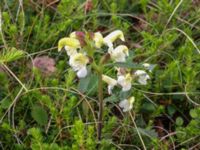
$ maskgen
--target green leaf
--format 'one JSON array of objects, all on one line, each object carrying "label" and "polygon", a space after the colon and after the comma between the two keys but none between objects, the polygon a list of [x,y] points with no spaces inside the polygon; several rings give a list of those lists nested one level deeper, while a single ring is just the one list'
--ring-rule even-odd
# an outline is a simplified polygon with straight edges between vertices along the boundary
[{"label": "green leaf", "polygon": [[90,80],[90,75],[86,76],[88,77],[82,78],[80,80],[78,86],[78,90],[81,92],[85,93],[87,90]]},{"label": "green leaf", "polygon": [[146,129],[140,128],[138,128],[139,132],[142,134],[147,136],[151,138],[155,138],[158,137],[157,133],[153,130]]},{"label": "green leaf", "polygon": [[119,100],[119,99],[116,95],[112,94],[114,95],[108,97],[104,99],[104,102],[118,102]]},{"label": "green leaf", "polygon": [[190,116],[193,118],[197,118],[198,116],[198,114],[196,110],[195,109],[191,109],[190,112]]},{"label": "green leaf", "polygon": [[7,50],[3,49],[5,50],[0,54],[0,63],[4,63],[14,61],[20,58],[25,54],[22,50],[18,50],[15,48],[11,48]]},{"label": "green leaf", "polygon": [[151,103],[147,102],[144,102],[142,106],[142,109],[143,111],[149,113],[147,112],[151,113],[155,111],[156,110],[155,106]]},{"label": "green leaf", "polygon": [[180,126],[183,125],[183,119],[181,117],[177,117],[176,120],[176,125]]},{"label": "green leaf", "polygon": [[47,124],[48,120],[48,115],[45,109],[39,106],[33,106],[31,114],[33,118],[38,124],[43,125]]},{"label": "green leaf", "polygon": [[173,106],[169,105],[167,108],[167,110],[170,116],[172,116],[176,111],[176,110]]},{"label": "green leaf", "polygon": [[123,62],[117,62],[119,63],[110,64],[113,66],[125,68],[134,69],[142,69],[145,68],[141,65],[136,63],[130,62],[121,63]]},{"label": "green leaf", "polygon": [[90,79],[87,89],[87,94],[90,95],[88,94],[92,95],[97,91],[98,83],[98,76],[96,74],[92,74],[90,77]]},{"label": "green leaf", "polygon": [[90,74],[85,78],[80,79],[80,81],[78,87],[78,88],[81,92],[86,93],[89,95],[89,94],[93,94],[97,91],[98,81],[98,76],[95,74]]},{"label": "green leaf", "polygon": [[122,100],[126,99],[131,96],[131,90],[128,91],[124,92],[126,91],[121,91],[119,94],[120,101],[121,100]]},{"label": "green leaf", "polygon": [[2,108],[7,109],[10,105],[12,102],[10,99],[4,98],[6,99],[3,99],[0,103]]}]

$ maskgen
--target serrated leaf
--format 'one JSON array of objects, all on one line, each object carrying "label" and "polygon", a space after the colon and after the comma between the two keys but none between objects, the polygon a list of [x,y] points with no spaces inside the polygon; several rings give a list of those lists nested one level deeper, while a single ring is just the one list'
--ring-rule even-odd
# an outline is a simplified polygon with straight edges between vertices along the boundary
[{"label": "serrated leaf", "polygon": [[39,106],[34,106],[32,109],[31,114],[33,118],[38,124],[43,125],[47,124],[48,120],[48,115],[45,109]]},{"label": "serrated leaf", "polygon": [[153,130],[144,129],[142,128],[138,128],[139,132],[142,134],[147,136],[151,138],[155,138],[158,137],[157,133]]}]

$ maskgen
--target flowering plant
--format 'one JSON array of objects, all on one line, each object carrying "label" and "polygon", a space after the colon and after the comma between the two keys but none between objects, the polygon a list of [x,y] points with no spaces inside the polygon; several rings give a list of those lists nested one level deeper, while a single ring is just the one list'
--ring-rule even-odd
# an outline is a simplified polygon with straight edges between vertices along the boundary
[{"label": "flowering plant", "polygon": [[[127,57],[129,57],[129,48],[125,45],[115,45],[116,42],[119,38],[123,43],[125,40],[124,35],[121,30],[116,30],[104,37],[100,32],[93,33],[76,31],[71,33],[69,37],[65,37],[59,40],[58,45],[58,51],[64,49],[69,57],[69,63],[68,63],[71,67],[76,73],[78,78],[85,78],[88,74],[88,66],[91,66],[93,73],[93,71],[98,74],[98,85],[99,111],[99,115],[98,119],[99,123],[98,130],[98,138],[101,138],[102,119],[103,107],[103,82],[107,83],[108,95],[112,95],[114,87],[120,87],[122,92],[127,92],[131,90],[132,84],[133,81],[137,80],[140,85],[147,85],[147,80],[151,78],[145,70],[145,68],[151,72],[151,65],[147,64],[148,63],[143,64],[144,70],[131,70],[124,67],[113,67],[116,73],[115,78],[113,78],[106,74],[104,74],[105,67],[107,62],[111,61],[113,63],[126,63]],[[133,108],[133,104],[135,100],[134,96],[128,96],[119,102],[119,106],[123,109],[124,112],[128,112]],[[94,53],[100,50],[102,55],[99,62],[97,61]],[[101,52],[106,48],[106,52]]]}]

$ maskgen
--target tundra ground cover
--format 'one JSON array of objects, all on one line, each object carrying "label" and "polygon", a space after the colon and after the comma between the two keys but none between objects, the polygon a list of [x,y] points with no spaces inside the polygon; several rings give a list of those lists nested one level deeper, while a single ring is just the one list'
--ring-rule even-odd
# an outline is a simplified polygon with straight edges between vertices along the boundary
[{"label": "tundra ground cover", "polygon": [[11,0],[3,0],[0,4],[0,137],[0,149],[83,149],[87,150],[100,149],[104,150],[117,149],[200,149],[200,127],[200,83],[200,63],[199,37],[200,31],[200,2],[196,0],[162,0],[158,1],[152,0],[101,0],[63,0],[59,1],[49,0],[40,1],[34,0],[15,1]]}]

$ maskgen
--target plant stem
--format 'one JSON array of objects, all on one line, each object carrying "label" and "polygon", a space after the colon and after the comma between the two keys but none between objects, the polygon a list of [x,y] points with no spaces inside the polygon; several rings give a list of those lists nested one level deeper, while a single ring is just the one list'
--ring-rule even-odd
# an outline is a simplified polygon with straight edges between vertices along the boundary
[{"label": "plant stem", "polygon": [[[102,78],[103,70],[103,65],[106,61],[107,60],[109,59],[109,55],[105,54],[107,55],[105,55],[100,59],[99,64],[98,66],[95,62],[96,61],[94,61],[92,67],[93,65],[93,67],[96,71],[98,74],[98,92],[99,108],[98,118],[97,131],[97,138],[100,142],[101,140],[102,127],[103,121],[103,82]],[[94,60],[94,58],[92,59]]]},{"label": "plant stem", "polygon": [[140,140],[144,150],[147,150],[141,135],[140,134],[140,133],[137,126],[135,122],[135,120],[133,116],[129,110],[129,114],[134,125]]},{"label": "plant stem", "polygon": [[102,127],[103,115],[103,88],[102,73],[102,69],[100,69],[100,71],[98,73],[98,91],[99,107],[98,122],[97,133],[97,137],[100,142],[101,138]]},{"label": "plant stem", "polygon": [[6,65],[3,63],[2,62],[3,67],[15,78],[25,91],[28,92],[28,89],[26,87],[19,79],[7,66],[8,65]]},{"label": "plant stem", "polygon": [[2,27],[2,21],[3,23],[2,19],[2,15],[1,8],[0,9],[0,32],[1,38],[3,42],[5,49],[8,49],[7,43],[6,43],[3,32]]}]

